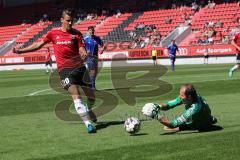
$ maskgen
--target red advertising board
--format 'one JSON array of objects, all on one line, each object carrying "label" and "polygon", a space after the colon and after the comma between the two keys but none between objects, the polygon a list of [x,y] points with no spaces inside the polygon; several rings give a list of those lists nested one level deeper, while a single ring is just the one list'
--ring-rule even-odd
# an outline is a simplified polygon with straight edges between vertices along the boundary
[{"label": "red advertising board", "polygon": [[[232,55],[236,54],[236,49],[231,45],[210,45],[206,46],[193,46],[179,47],[179,51],[176,56],[182,57],[186,57],[203,56],[206,49],[208,50],[208,54],[214,56],[214,55],[219,56]],[[133,59],[147,59],[151,58],[151,54],[152,48],[147,48],[149,49],[137,49],[125,50],[113,52],[106,52],[100,55],[99,54],[99,59],[104,60],[121,60],[126,58]],[[0,64],[24,64],[41,63],[45,62],[45,54],[25,54],[27,55],[21,54],[23,55],[9,56],[0,56]],[[157,52],[157,57],[168,57],[168,53],[166,48],[156,48]],[[55,60],[55,56],[52,56],[53,60]]]},{"label": "red advertising board", "polygon": [[[193,46],[179,47],[179,52],[177,52],[177,56],[182,57],[190,57],[199,56],[203,56],[207,49],[209,55],[223,56],[226,55],[232,55],[236,54],[236,48],[231,45],[207,45],[205,46]],[[129,57],[127,58],[150,58],[151,56],[151,49],[140,49],[136,50],[136,49],[134,50],[129,50]],[[158,53],[157,56],[160,57],[168,57],[168,52],[166,48],[157,48]]]}]

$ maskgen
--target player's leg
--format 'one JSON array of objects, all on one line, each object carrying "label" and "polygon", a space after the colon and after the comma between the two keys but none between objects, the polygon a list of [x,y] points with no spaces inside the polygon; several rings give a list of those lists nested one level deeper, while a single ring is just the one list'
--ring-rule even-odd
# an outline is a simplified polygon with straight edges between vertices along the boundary
[{"label": "player's leg", "polygon": [[153,64],[154,68],[155,67],[155,63],[154,56],[152,56]]},{"label": "player's leg", "polygon": [[234,72],[238,69],[240,68],[240,54],[237,54],[236,59],[236,65],[233,66],[229,71],[229,77],[232,77],[233,76],[233,72]]},{"label": "player's leg", "polygon": [[95,59],[94,58],[93,67],[91,71],[92,72],[90,76],[92,85],[94,87],[92,89],[96,90],[96,79],[98,71],[98,61],[99,60]]},{"label": "player's leg", "polygon": [[89,76],[91,85],[91,87],[94,91],[96,89],[95,86],[95,77],[96,79],[95,74],[95,68],[94,59],[92,58],[90,59],[88,59],[87,64],[87,68],[89,72]]},{"label": "player's leg", "polygon": [[80,98],[80,93],[78,89],[78,86],[76,85],[71,85],[68,89],[69,94],[71,95],[74,102],[74,105],[77,112],[79,114],[83,121],[86,126],[89,133],[94,133],[95,131],[94,127],[93,126],[89,120],[88,115],[88,111],[89,111],[87,106],[83,104],[81,97]]},{"label": "player's leg", "polygon": [[96,77],[95,78],[96,73],[95,75],[95,69],[93,68],[89,70],[89,73],[91,85],[91,89],[94,90],[96,89],[95,81]]},{"label": "player's leg", "polygon": [[96,60],[94,61],[94,65],[93,78],[93,86],[95,90],[97,89],[96,86],[96,79],[98,72],[98,60]]},{"label": "player's leg", "polygon": [[175,57],[171,58],[170,57],[171,63],[171,68],[173,72],[175,69]]},{"label": "player's leg", "polygon": [[154,67],[156,67],[157,66],[156,59],[154,61]]},{"label": "player's leg", "polygon": [[52,59],[49,64],[51,73],[53,73],[52,63]]},{"label": "player's leg", "polygon": [[83,90],[84,93],[87,97],[87,105],[89,108],[88,115],[89,113],[90,118],[93,122],[97,122],[97,118],[93,111],[92,110],[93,107],[95,103],[95,90],[94,90],[91,88],[92,86],[88,70],[87,71],[85,67],[83,67],[81,71],[83,73],[79,74],[78,80],[79,79],[80,79],[79,84]]},{"label": "player's leg", "polygon": [[233,76],[233,72],[234,72],[238,69],[240,68],[240,64],[237,64],[233,66],[229,71],[229,77],[232,77]]},{"label": "player's leg", "polygon": [[96,92],[89,87],[87,87],[83,86],[82,88],[84,92],[87,97],[87,105],[89,108],[88,112],[89,116],[90,119],[95,123],[97,122],[97,118],[95,114],[92,109],[93,109],[93,107],[95,103],[95,96],[94,92]]},{"label": "player's leg", "polygon": [[152,59],[153,59],[154,67],[158,66],[157,65],[156,58],[156,56],[153,56]]},{"label": "player's leg", "polygon": [[47,61],[45,65],[46,71],[46,73],[49,73],[48,67],[48,63]]},{"label": "player's leg", "polygon": [[77,112],[79,114],[83,121],[86,126],[89,133],[94,133],[95,131],[94,127],[93,126],[90,122],[88,118],[88,108],[83,102],[81,98],[80,93],[78,88],[79,86],[78,81],[82,81],[82,79],[79,80],[79,76],[80,78],[84,77],[81,75],[84,74],[84,72],[82,73],[80,69],[79,70],[77,69],[71,70],[73,69],[64,69],[58,74],[60,74],[61,82],[62,87],[67,90],[72,97],[73,101],[74,101],[74,105]]}]

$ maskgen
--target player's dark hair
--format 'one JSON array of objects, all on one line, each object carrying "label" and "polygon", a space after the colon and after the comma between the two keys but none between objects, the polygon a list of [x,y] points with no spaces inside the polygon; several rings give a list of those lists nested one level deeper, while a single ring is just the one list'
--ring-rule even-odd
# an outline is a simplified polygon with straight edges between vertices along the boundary
[{"label": "player's dark hair", "polygon": [[197,96],[198,98],[197,93],[193,85],[191,84],[183,84],[185,85],[181,86],[185,88],[185,94],[187,97],[191,96],[193,100],[193,102],[197,101]]},{"label": "player's dark hair", "polygon": [[64,15],[69,15],[67,16],[73,17],[74,15],[74,10],[69,8],[67,8],[63,10],[62,12],[62,16],[61,16],[63,19]]},{"label": "player's dark hair", "polygon": [[88,30],[91,30],[89,29],[94,30],[94,26],[88,26]]}]

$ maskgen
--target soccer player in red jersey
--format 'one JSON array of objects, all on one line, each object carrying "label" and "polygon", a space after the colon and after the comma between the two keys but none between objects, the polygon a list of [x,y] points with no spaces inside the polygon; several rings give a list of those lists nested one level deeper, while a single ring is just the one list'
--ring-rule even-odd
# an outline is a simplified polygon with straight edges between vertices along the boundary
[{"label": "soccer player in red jersey", "polygon": [[233,66],[229,71],[229,77],[232,77],[233,76],[233,72],[240,68],[240,32],[237,32],[231,44],[235,47],[237,51],[236,58],[236,65]]},{"label": "soccer player in red jersey", "polygon": [[88,73],[84,64],[84,60],[87,58],[87,53],[85,49],[83,40],[82,35],[79,31],[72,28],[73,22],[73,11],[69,9],[65,9],[62,13],[61,22],[61,27],[53,30],[49,31],[44,39],[29,46],[28,47],[19,49],[13,48],[13,52],[19,54],[34,51],[39,49],[48,43],[53,42],[53,49],[55,54],[58,72],[59,72],[62,87],[67,90],[72,97],[76,111],[81,117],[87,128],[88,133],[95,133],[96,131],[89,119],[89,115],[94,123],[96,121],[96,117],[94,113],[90,110],[88,108],[82,101],[78,87],[81,86],[88,99],[89,104],[94,104],[95,98],[94,91],[90,89],[91,86]]},{"label": "soccer player in red jersey", "polygon": [[46,73],[49,73],[48,68],[48,64],[50,67],[51,73],[53,73],[52,63],[51,52],[49,47],[47,47],[47,51],[45,52],[47,52],[45,65],[46,67]]}]

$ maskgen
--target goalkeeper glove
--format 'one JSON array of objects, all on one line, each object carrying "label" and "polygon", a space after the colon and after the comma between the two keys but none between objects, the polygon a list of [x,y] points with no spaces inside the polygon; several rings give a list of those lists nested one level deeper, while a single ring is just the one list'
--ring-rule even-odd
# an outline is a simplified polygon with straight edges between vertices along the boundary
[{"label": "goalkeeper glove", "polygon": [[161,117],[160,114],[160,110],[161,106],[159,104],[153,103],[147,103],[147,105],[146,103],[142,109],[142,113],[145,115],[154,119],[159,119]]}]

